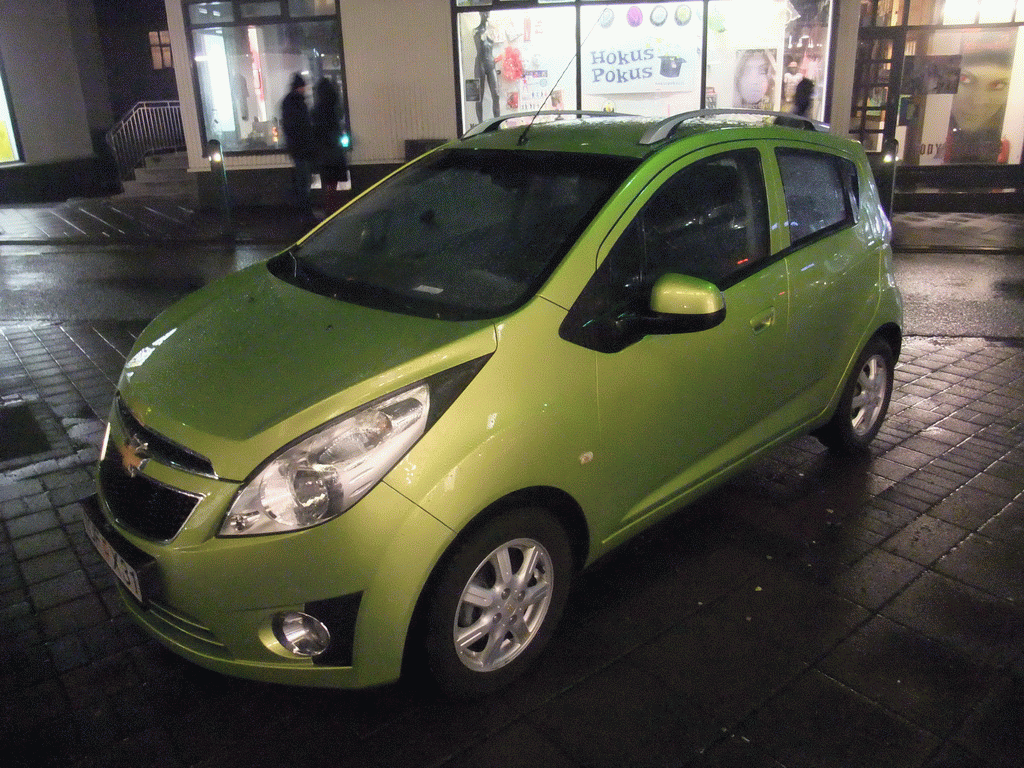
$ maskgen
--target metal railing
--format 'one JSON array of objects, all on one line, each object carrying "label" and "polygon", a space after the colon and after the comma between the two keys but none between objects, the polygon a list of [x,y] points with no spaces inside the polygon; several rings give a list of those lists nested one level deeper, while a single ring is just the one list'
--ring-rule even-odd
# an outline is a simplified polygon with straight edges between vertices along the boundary
[{"label": "metal railing", "polygon": [[149,154],[186,149],[179,101],[146,101],[138,103],[108,131],[106,138],[118,166],[119,177],[123,182],[134,178],[134,171]]}]

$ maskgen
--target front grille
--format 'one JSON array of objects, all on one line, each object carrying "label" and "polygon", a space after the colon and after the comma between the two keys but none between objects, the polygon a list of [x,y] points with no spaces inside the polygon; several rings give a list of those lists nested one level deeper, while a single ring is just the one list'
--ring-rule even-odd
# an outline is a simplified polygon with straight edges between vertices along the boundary
[{"label": "front grille", "polygon": [[115,520],[126,528],[148,539],[160,541],[167,541],[175,537],[201,498],[167,486],[141,474],[130,475],[123,465],[119,451],[109,442],[104,457],[99,466],[99,484],[107,504]]},{"label": "front grille", "polygon": [[139,442],[146,445],[146,453],[159,463],[179,468],[185,471],[210,477],[216,477],[211,460],[176,443],[143,425],[131,412],[118,394],[116,401],[118,414],[126,435],[137,438]]}]

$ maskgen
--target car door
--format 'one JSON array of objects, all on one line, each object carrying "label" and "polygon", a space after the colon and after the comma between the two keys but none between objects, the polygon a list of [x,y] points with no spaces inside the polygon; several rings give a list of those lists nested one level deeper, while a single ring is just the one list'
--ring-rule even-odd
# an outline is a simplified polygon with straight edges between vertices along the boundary
[{"label": "car door", "polygon": [[790,294],[791,300],[789,339],[793,364],[786,374],[792,378],[790,385],[804,395],[793,404],[808,413],[825,406],[864,341],[863,337],[879,300],[880,248],[884,246],[861,224],[860,189],[856,164],[841,156],[801,146],[777,146],[773,154],[778,164],[786,211],[785,218],[790,244],[785,253],[791,272]]},{"label": "car door", "polygon": [[[772,373],[784,365],[788,309],[787,264],[772,257],[761,153],[755,146],[682,159],[664,170],[627,213],[623,227],[608,239],[608,254],[562,324],[563,337],[594,349],[602,450],[594,453],[606,482],[596,514],[604,541],[673,502],[772,436],[757,428],[793,393],[779,387]],[[706,331],[639,336],[629,320],[650,310],[651,287],[658,278],[671,272],[710,281],[724,293],[726,309],[724,322]]]}]

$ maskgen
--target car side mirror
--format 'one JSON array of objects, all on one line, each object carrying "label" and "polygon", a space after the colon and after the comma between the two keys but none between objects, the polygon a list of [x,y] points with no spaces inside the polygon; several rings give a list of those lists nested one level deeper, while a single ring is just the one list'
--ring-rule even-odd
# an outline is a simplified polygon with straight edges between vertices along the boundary
[{"label": "car side mirror", "polygon": [[650,303],[651,314],[642,320],[644,334],[662,334],[696,332],[713,328],[725,320],[726,310],[724,295],[713,283],[697,278],[668,272],[657,279],[652,289]]}]

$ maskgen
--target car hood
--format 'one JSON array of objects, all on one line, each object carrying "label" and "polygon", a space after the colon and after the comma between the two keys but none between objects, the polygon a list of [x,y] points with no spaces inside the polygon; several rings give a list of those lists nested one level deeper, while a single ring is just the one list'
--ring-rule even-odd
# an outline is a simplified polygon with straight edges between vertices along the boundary
[{"label": "car hood", "polygon": [[189,296],[156,318],[139,338],[127,361],[118,386],[122,399],[138,420],[149,428],[211,459],[218,476],[241,479],[280,447],[346,411],[430,375],[495,351],[495,331],[490,321],[455,322],[432,320],[367,308],[316,295],[275,278],[262,263],[228,277]]}]

